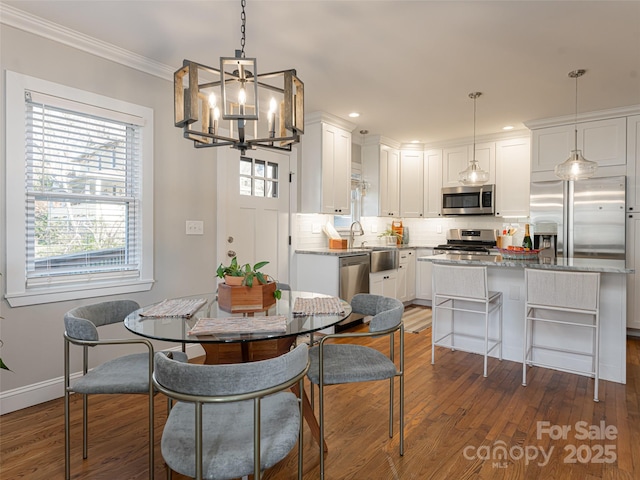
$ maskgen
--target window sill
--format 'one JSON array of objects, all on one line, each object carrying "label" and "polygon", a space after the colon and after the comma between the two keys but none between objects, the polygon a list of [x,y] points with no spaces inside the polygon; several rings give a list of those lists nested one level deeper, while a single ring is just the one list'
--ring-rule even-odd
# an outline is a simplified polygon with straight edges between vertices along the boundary
[{"label": "window sill", "polygon": [[151,290],[155,280],[150,280],[137,280],[129,282],[105,283],[90,285],[84,285],[57,287],[32,288],[25,292],[11,293],[7,293],[5,297],[11,307],[18,307],[89,298],[124,294]]}]

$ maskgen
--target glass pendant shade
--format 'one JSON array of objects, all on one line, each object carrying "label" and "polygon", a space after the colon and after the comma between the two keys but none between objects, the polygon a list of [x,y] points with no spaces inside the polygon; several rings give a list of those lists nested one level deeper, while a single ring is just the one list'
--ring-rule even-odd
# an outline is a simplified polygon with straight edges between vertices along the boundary
[{"label": "glass pendant shade", "polygon": [[578,136],[577,128],[578,106],[578,79],[587,72],[583,69],[579,69],[568,73],[569,78],[575,79],[575,121],[576,127],[574,131],[574,149],[571,150],[569,158],[562,163],[557,165],[554,170],[556,176],[564,180],[572,181],[588,179],[595,174],[597,167],[597,163],[586,159],[582,156],[582,152],[578,148],[578,144],[577,140]]},{"label": "glass pendant shade", "polygon": [[489,179],[489,173],[481,169],[476,160],[472,160],[467,168],[463,171],[459,173],[459,181],[464,185],[474,186],[481,185],[485,184]]},{"label": "glass pendant shade", "polygon": [[581,150],[576,149],[571,151],[570,157],[562,163],[557,165],[554,170],[556,175],[562,179],[572,181],[588,179],[595,174],[597,167],[597,163],[586,159],[582,155]]}]

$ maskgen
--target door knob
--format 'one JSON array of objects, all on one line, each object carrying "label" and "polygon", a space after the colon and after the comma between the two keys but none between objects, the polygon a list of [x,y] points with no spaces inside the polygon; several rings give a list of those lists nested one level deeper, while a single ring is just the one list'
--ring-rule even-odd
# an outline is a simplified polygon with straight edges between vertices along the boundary
[{"label": "door knob", "polygon": [[236,252],[232,250],[230,250],[227,252],[227,256],[231,258],[234,257],[236,257]]}]

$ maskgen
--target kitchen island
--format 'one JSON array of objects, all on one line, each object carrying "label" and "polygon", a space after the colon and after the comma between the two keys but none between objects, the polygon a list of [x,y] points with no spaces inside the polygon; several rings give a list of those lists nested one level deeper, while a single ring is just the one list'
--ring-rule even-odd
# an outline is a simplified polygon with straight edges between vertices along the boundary
[{"label": "kitchen island", "polygon": [[[626,384],[626,274],[635,273],[632,269],[627,269],[623,260],[576,258],[569,258],[544,259],[549,262],[503,259],[501,255],[464,255],[442,254],[417,258],[419,262],[430,262],[442,264],[487,266],[488,281],[490,290],[503,291],[503,358],[522,363],[523,358],[525,299],[524,272],[526,268],[595,272],[601,272],[600,301],[600,379]],[[570,364],[576,360],[555,352],[552,363]],[[567,339],[568,343],[579,341],[572,337]]]}]

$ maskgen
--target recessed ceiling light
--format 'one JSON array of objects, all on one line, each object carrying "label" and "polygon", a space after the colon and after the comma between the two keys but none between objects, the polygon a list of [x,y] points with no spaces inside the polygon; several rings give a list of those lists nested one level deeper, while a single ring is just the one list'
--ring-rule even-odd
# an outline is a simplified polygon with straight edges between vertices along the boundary
[{"label": "recessed ceiling light", "polygon": [[350,114],[349,112],[349,117],[354,118],[356,118],[360,116],[361,115],[357,112],[351,112]]},{"label": "recessed ceiling light", "polygon": [[504,126],[503,129],[504,130],[511,130],[515,128],[511,125],[506,125],[508,126]]}]

